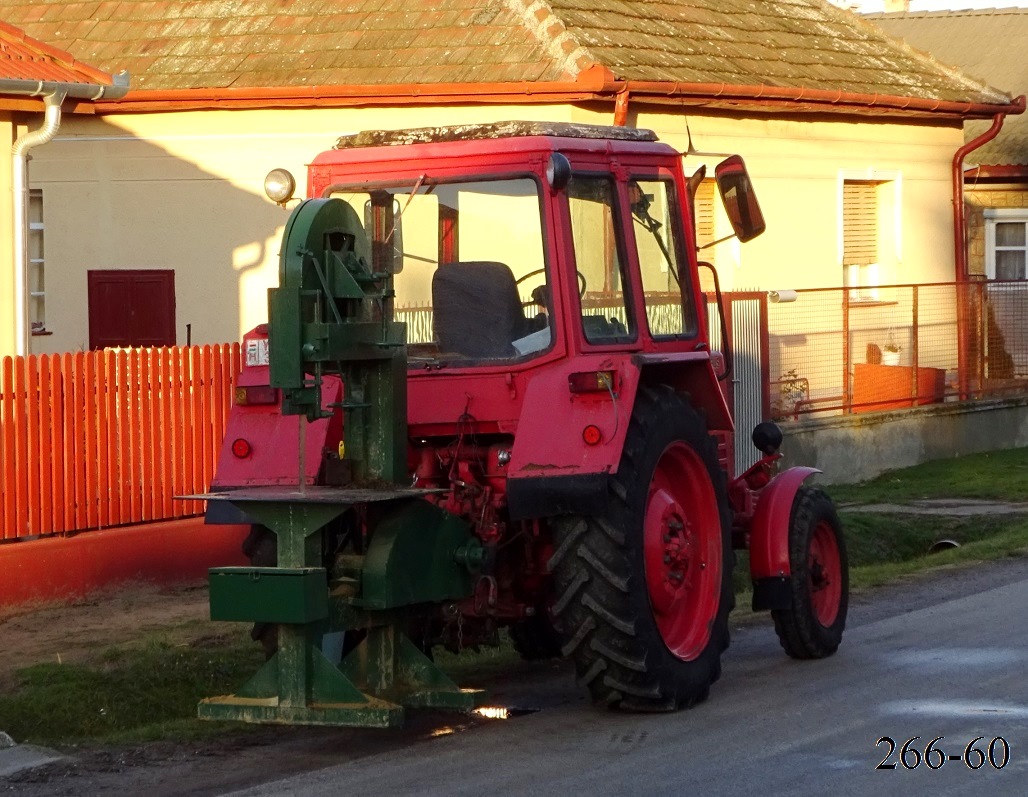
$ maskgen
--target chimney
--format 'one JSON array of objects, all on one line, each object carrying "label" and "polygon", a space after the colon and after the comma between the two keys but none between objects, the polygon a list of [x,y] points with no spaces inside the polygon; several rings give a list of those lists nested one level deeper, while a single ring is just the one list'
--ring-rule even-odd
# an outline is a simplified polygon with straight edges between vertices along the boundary
[{"label": "chimney", "polygon": [[908,12],[910,9],[910,4],[909,0],[884,0],[884,12],[888,13],[899,12]]}]

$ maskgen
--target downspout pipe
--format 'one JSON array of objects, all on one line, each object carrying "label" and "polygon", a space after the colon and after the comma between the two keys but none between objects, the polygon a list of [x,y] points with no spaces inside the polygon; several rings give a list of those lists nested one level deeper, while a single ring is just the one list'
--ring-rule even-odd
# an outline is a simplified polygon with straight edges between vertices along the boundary
[{"label": "downspout pipe", "polygon": [[15,334],[16,354],[21,357],[27,354],[30,335],[28,307],[28,256],[27,241],[28,219],[28,169],[29,151],[52,140],[60,128],[63,102],[68,98],[84,100],[121,99],[129,90],[129,74],[124,71],[113,76],[113,84],[69,83],[15,79],[0,79],[0,94],[42,97],[44,105],[44,121],[42,126],[19,137],[12,146],[12,177],[14,228],[14,260]]},{"label": "downspout pipe", "polygon": [[[953,219],[954,227],[954,255],[955,281],[958,286],[965,286],[968,281],[966,234],[966,216],[964,200],[964,185],[963,162],[967,155],[995,138],[1002,128],[1006,113],[996,113],[989,129],[984,133],[961,146],[954,154],[952,168]],[[966,399],[969,394],[969,388],[967,327],[968,323],[967,294],[963,287],[958,287],[958,296],[964,296],[964,300],[958,303],[957,322],[958,387],[960,400]],[[1015,105],[1020,107],[1015,113],[1023,111],[1026,98],[1022,95],[1015,100]]]},{"label": "downspout pipe", "polygon": [[[959,283],[968,281],[966,241],[966,223],[964,201],[964,174],[963,161],[968,154],[994,139],[1001,131],[1006,113],[996,113],[993,118],[992,124],[986,132],[966,143],[955,152],[952,163],[952,182],[955,262],[955,281]],[[1019,98],[1023,108],[1024,96]]]},{"label": "downspout pipe", "polygon": [[28,152],[33,148],[51,141],[58,131],[61,123],[61,107],[66,95],[62,90],[44,96],[45,113],[43,125],[38,129],[25,133],[16,140],[12,148],[13,167],[14,244],[16,353],[19,357],[28,354],[28,342],[30,334],[28,311],[28,254],[27,241],[28,219]]}]

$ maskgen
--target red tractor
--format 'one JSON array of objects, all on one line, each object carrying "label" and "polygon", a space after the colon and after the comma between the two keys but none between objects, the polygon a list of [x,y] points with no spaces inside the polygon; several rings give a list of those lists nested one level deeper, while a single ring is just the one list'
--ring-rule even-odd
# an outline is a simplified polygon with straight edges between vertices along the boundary
[{"label": "red tractor", "polygon": [[[686,179],[680,154],[645,130],[561,124],[509,123],[346,136],[310,164],[306,199],[293,210],[283,242],[280,287],[271,291],[268,322],[244,336],[245,361],[214,485],[207,522],[252,522],[246,549],[254,565],[216,598],[212,570],[212,615],[250,621],[271,655],[301,633],[314,671],[323,657],[349,677],[361,698],[334,698],[339,705],[382,699],[408,705],[445,704],[411,697],[426,685],[375,679],[394,662],[391,646],[367,641],[385,626],[427,663],[436,644],[455,650],[496,642],[503,627],[525,659],[568,655],[597,703],[629,709],[670,710],[701,702],[721,673],[721,654],[728,647],[735,550],[748,550],[755,610],[770,610],[783,648],[796,659],[828,657],[840,644],[847,611],[847,559],[839,521],[829,497],[803,482],[816,470],[797,467],[775,474],[782,432],[767,422],[752,433],[762,459],[733,478],[734,423],[720,385],[730,372],[731,357],[710,350],[692,201],[702,173]],[[715,178],[736,235],[744,242],[764,231],[762,218],[740,157],[719,164]],[[364,713],[322,719],[317,688],[305,685],[308,713],[252,713],[248,699],[288,704],[283,686],[239,692],[247,708],[206,715],[258,720],[373,724]],[[301,609],[279,613],[274,591],[251,596],[249,583],[278,568]],[[284,518],[329,503],[338,509],[307,520],[295,542]],[[289,175],[273,171],[268,194],[284,205],[293,198]],[[341,652],[327,653],[332,630],[346,629]],[[309,610],[310,596],[323,588],[327,609]],[[401,502],[388,511],[378,501]]]}]

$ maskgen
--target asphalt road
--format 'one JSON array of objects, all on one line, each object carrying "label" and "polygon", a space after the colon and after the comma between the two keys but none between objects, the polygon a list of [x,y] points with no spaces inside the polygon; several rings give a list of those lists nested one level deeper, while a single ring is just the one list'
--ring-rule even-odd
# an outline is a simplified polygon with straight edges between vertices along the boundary
[{"label": "asphalt road", "polygon": [[[1028,568],[1024,562],[1002,563],[983,572],[956,573],[931,583],[876,592],[873,602],[855,605],[841,651],[824,662],[793,662],[782,654],[773,633],[762,624],[737,629],[725,658],[725,671],[709,700],[694,710],[670,715],[631,715],[597,711],[562,678],[547,681],[507,699],[533,700],[542,710],[233,793],[235,796],[348,794],[486,795],[1028,795]],[[985,737],[974,747],[987,757],[990,743],[1001,736],[1010,751],[1001,770],[986,759],[979,769],[970,769],[962,757],[975,737]],[[911,738],[921,760],[914,769],[899,760],[902,746]],[[939,753],[930,753],[933,770],[923,760],[927,744],[936,737],[947,760],[939,766]],[[993,742],[994,763],[1004,763],[1004,744]],[[977,752],[969,752],[970,763],[979,764]],[[887,736],[896,743],[890,757]]]}]

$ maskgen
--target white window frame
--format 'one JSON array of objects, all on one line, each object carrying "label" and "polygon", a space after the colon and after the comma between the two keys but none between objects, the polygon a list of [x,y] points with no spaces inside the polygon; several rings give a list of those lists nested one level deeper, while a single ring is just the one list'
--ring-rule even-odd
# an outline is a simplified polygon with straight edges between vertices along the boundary
[{"label": "white window frame", "polygon": [[[842,269],[843,286],[851,288],[850,297],[852,301],[879,301],[879,285],[884,274],[895,273],[902,261],[903,228],[902,223],[902,172],[895,170],[882,170],[870,168],[857,170],[845,169],[838,171],[836,192],[837,196],[837,260]],[[878,261],[870,264],[849,264],[845,262],[844,213],[844,195],[846,182],[873,182],[879,184],[879,200],[877,208],[878,244]]]},{"label": "white window frame", "polygon": [[1012,223],[1021,222],[1026,225],[1026,244],[1021,247],[1002,247],[1006,250],[1022,249],[1025,253],[1025,273],[1022,279],[1028,281],[1028,208],[988,208],[983,211],[985,226],[985,266],[987,279],[996,280],[996,224],[1001,223]]},{"label": "white window frame", "polygon": [[38,251],[41,257],[28,257],[29,286],[42,285],[44,290],[29,290],[29,313],[30,335],[43,335],[49,332],[46,321],[46,307],[45,240],[43,210],[43,195],[41,189],[30,189],[29,209],[30,215],[33,202],[38,200],[39,212],[39,220],[28,222],[28,252]]}]

